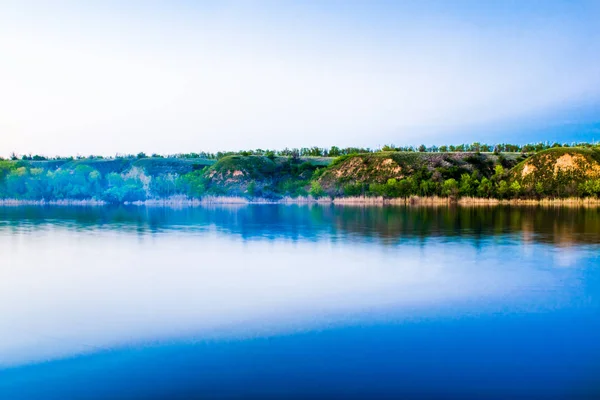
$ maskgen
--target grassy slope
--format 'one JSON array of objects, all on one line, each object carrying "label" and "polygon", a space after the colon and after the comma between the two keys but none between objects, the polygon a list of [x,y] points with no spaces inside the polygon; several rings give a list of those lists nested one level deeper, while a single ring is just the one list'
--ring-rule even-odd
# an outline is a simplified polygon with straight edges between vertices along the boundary
[{"label": "grassy slope", "polygon": [[459,178],[461,174],[478,171],[480,175],[488,177],[493,174],[494,167],[502,161],[505,166],[509,167],[516,164],[519,156],[515,154],[506,154],[502,155],[503,161],[499,156],[489,153],[429,153],[407,152],[380,152],[380,153],[352,155],[338,158],[322,175],[319,180],[324,189],[331,193],[339,193],[341,187],[347,184],[362,183],[384,183],[390,178],[400,179],[408,177],[421,170],[431,173],[437,170],[441,172],[445,178],[451,177]]},{"label": "grassy slope", "polygon": [[318,168],[324,168],[333,161],[323,157],[303,157],[297,160],[293,160],[287,157],[245,156],[235,155],[223,158],[205,171],[204,175],[208,182],[208,187],[211,192],[216,194],[243,195],[275,196],[287,194],[298,195],[305,194],[314,171]]},{"label": "grassy slope", "polygon": [[573,190],[572,186],[589,179],[600,179],[600,149],[580,148],[554,148],[542,151],[515,166],[509,173],[509,179],[512,181],[518,181],[523,187],[532,187],[537,184],[542,186],[548,192],[562,188]]},{"label": "grassy slope", "polygon": [[142,169],[147,175],[172,174],[178,175],[183,174],[212,165],[216,161],[204,159],[160,158],[145,158],[141,159],[133,158],[105,159],[85,159],[71,160],[25,161],[6,161],[16,167],[23,166],[33,168],[41,168],[49,170],[54,170],[58,168],[68,170],[72,170],[80,166],[87,166],[96,169],[104,175],[110,173],[122,173],[134,167]]},{"label": "grassy slope", "polygon": [[132,166],[140,168],[144,170],[146,174],[153,176],[161,174],[170,174],[181,175],[213,165],[216,161],[204,159],[191,159],[169,158],[145,158],[137,160],[132,163]]},{"label": "grassy slope", "polygon": [[30,168],[40,168],[48,170],[55,170],[61,167],[69,161],[66,160],[48,160],[44,161],[8,161],[14,164],[17,168],[23,166]]}]

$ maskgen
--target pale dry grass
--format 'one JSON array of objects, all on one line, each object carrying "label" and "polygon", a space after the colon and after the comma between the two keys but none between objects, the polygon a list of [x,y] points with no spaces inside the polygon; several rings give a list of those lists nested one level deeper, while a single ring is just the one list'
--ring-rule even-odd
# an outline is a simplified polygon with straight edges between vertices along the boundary
[{"label": "pale dry grass", "polygon": [[43,200],[31,200],[9,199],[0,199],[0,206],[43,206],[47,205],[60,206],[103,206],[107,204],[105,201],[92,199],[80,200],[67,199],[63,200],[53,200],[49,201]]},{"label": "pale dry grass", "polygon": [[[491,198],[463,197],[458,199],[446,197],[432,196],[428,197],[412,196],[408,198],[399,198],[389,199],[381,197],[358,196],[333,198],[327,197],[315,198],[311,196],[291,198],[287,197],[277,200],[261,198],[248,199],[244,197],[230,196],[206,196],[200,199],[194,199],[183,196],[174,196],[166,199],[151,199],[143,201],[126,202],[125,205],[167,207],[194,207],[210,205],[235,205],[258,204],[325,204],[367,206],[377,206],[390,205],[435,207],[440,206],[460,206],[464,207],[491,206],[533,206],[556,207],[600,207],[600,198],[573,198],[517,199],[503,200]],[[54,201],[34,200],[0,199],[0,206],[43,206],[47,205],[60,206],[103,206],[108,204],[104,201],[91,199],[85,200],[58,200]]]},{"label": "pale dry grass", "polygon": [[356,196],[358,197],[335,198],[332,203],[342,205],[398,205],[421,206],[463,206],[467,207],[478,206],[499,206],[503,205],[522,206],[540,206],[573,207],[600,207],[600,199],[596,198],[570,198],[520,199],[515,199],[503,200],[491,198],[464,197],[459,199],[444,197],[432,196],[428,197],[412,196],[408,198],[402,198],[388,199],[381,197],[376,197]]},{"label": "pale dry grass", "polygon": [[473,198],[469,197],[459,199],[456,203],[462,206],[476,206],[481,205],[485,206],[502,205],[525,206],[565,207],[596,207],[600,206],[600,199],[596,198],[577,198],[573,197],[569,198],[554,198],[532,199],[515,199],[505,200],[481,198]]}]

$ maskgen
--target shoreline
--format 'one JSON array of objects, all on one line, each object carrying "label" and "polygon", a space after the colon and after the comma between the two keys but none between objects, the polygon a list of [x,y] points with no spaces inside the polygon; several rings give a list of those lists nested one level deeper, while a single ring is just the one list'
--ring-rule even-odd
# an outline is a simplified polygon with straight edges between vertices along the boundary
[{"label": "shoreline", "polygon": [[355,206],[424,206],[428,207],[451,206],[471,207],[512,206],[574,207],[600,207],[600,198],[555,198],[533,199],[504,199],[465,197],[456,199],[448,197],[425,197],[413,196],[406,198],[390,198],[361,196],[332,198],[328,197],[315,198],[311,196],[294,198],[286,197],[276,200],[264,198],[250,198],[235,196],[206,196],[202,198],[189,198],[181,196],[176,196],[171,198],[159,199],[150,199],[142,201],[126,202],[116,204],[94,199],[78,200],[36,200],[0,199],[0,206],[69,206],[92,207],[118,205],[145,207],[197,207],[209,205],[296,205],[309,204]]}]

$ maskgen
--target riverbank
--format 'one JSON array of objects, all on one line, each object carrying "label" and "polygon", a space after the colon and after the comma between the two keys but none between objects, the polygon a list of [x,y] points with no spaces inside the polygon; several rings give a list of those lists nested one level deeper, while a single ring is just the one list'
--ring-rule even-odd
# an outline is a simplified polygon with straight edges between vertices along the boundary
[{"label": "riverbank", "polygon": [[[315,198],[311,196],[303,197],[286,197],[279,199],[236,197],[238,196],[207,196],[200,198],[189,198],[182,195],[161,199],[150,199],[143,201],[127,202],[121,203],[124,205],[142,207],[196,207],[210,205],[288,204],[328,204],[348,206],[459,206],[465,207],[490,206],[534,206],[557,207],[600,207],[600,198],[555,198],[533,199],[503,199],[466,197],[458,198],[433,196],[429,197],[412,196],[407,198],[389,198],[368,196],[340,197],[335,198],[327,197]],[[66,199],[49,201],[43,200],[0,199],[0,206],[107,206],[111,204],[105,201],[92,199],[80,200],[72,200]]]},{"label": "riverbank", "polygon": [[398,198],[388,199],[380,197],[367,197],[341,198],[332,200],[334,204],[349,205],[355,204],[392,205],[427,206],[469,206],[473,207],[478,206],[559,206],[588,207],[596,207],[600,206],[600,198],[553,198],[531,199],[502,199],[488,198],[466,197],[459,198],[431,196],[427,197],[412,196],[407,198]]},{"label": "riverbank", "polygon": [[12,199],[0,199],[0,206],[105,206],[110,204],[102,200],[89,199],[79,200],[72,199],[54,200],[34,200]]}]

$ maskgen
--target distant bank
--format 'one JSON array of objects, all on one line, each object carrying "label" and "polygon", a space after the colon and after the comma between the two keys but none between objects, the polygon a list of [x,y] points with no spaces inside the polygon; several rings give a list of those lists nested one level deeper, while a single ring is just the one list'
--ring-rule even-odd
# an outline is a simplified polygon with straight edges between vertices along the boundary
[{"label": "distant bank", "polygon": [[595,205],[600,197],[600,146],[585,147],[558,147],[532,152],[483,152],[397,151],[359,152],[335,157],[290,155],[286,156],[269,153],[262,155],[234,154],[214,159],[198,157],[138,157],[60,159],[56,160],[29,159],[0,161],[0,205],[32,204],[85,205],[120,204],[171,205],[181,206],[214,203],[305,203],[370,204],[458,204],[467,205],[532,204]]}]

